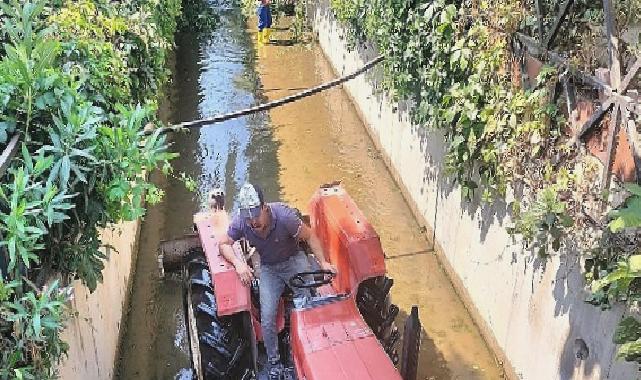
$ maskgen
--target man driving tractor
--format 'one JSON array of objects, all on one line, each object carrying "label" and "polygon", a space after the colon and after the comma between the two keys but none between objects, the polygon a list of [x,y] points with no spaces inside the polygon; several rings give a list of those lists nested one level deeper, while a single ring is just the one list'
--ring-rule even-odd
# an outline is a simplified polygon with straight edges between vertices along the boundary
[{"label": "man driving tractor", "polygon": [[[258,252],[260,257],[260,286],[261,324],[268,361],[270,379],[279,379],[284,367],[280,361],[276,320],[279,300],[289,280],[297,274],[308,271],[310,266],[307,256],[299,247],[299,241],[306,241],[312,250],[321,268],[335,272],[334,266],[326,260],[319,241],[311,229],[303,222],[295,211],[283,203],[265,203],[262,190],[258,186],[247,183],[240,189],[238,197],[239,209],[230,223],[227,234],[219,243],[220,253],[233,265],[243,284],[250,285],[254,277],[254,271],[245,261],[235,255],[231,244],[244,237]],[[293,288],[294,297],[309,296],[309,289]]]}]

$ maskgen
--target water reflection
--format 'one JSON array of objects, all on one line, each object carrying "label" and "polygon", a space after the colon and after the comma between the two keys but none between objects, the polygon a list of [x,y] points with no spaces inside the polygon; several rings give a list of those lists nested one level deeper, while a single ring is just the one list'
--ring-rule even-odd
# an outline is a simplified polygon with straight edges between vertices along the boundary
[{"label": "water reflection", "polygon": [[[161,204],[151,207],[141,229],[139,253],[132,289],[131,308],[126,323],[127,327],[121,346],[118,379],[190,379],[187,333],[185,327],[181,287],[178,279],[159,280],[157,273],[156,254],[160,240],[178,237],[190,230],[192,223],[192,215],[204,205],[207,192],[215,186],[224,188],[230,202],[238,189],[247,180],[261,182],[269,199],[279,198],[277,150],[266,115],[254,115],[186,133],[173,136],[174,150],[181,154],[174,162],[175,174],[183,172],[197,179],[198,189],[196,194],[190,193],[177,178],[165,179],[154,173],[151,179],[166,191],[166,197]],[[251,106],[259,101],[257,76],[253,66],[255,62],[253,46],[244,28],[244,20],[237,8],[229,6],[224,12],[220,28],[209,37],[197,39],[193,35],[177,34],[174,75],[168,98],[161,111],[162,117],[171,122],[196,119]]]}]

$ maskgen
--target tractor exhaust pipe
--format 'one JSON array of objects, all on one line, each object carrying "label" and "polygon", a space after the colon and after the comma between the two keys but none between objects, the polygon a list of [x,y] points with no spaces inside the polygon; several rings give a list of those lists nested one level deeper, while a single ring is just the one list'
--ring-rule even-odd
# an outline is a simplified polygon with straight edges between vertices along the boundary
[{"label": "tractor exhaust pipe", "polygon": [[418,313],[418,307],[413,305],[410,315],[407,317],[403,334],[402,359],[400,372],[403,380],[416,380],[420,347],[421,331],[422,328]]}]

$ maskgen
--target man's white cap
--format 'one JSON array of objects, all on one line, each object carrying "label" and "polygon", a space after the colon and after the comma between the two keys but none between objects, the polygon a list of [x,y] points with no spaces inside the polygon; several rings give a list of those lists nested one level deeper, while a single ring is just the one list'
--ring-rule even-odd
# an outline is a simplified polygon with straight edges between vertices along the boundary
[{"label": "man's white cap", "polygon": [[249,183],[245,183],[241,188],[238,195],[239,209],[241,216],[248,218],[256,217],[260,211],[260,206],[264,203],[263,194],[261,189],[255,185]]}]

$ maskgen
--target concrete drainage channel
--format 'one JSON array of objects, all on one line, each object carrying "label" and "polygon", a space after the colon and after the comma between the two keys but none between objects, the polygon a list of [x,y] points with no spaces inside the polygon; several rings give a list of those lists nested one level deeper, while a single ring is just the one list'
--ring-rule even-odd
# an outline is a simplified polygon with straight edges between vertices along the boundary
[{"label": "concrete drainage channel", "polygon": [[[207,191],[216,186],[225,189],[227,205],[234,206],[233,198],[240,186],[247,180],[262,184],[268,200],[287,202],[305,211],[308,200],[320,184],[339,179],[379,234],[386,254],[389,274],[395,281],[391,298],[400,308],[396,323],[402,326],[413,304],[419,305],[423,327],[418,379],[495,379],[502,376],[501,371],[438,263],[411,212],[347,96],[340,87],[264,113],[252,115],[174,137],[175,148],[182,155],[175,163],[177,172],[184,171],[198,179],[198,192],[190,194],[180,182],[153,176],[166,192],[165,200],[150,210],[142,225],[139,253],[125,333],[121,345],[117,379],[185,379],[190,377],[187,335],[179,280],[170,277],[162,280],[158,277],[156,254],[160,240],[176,238],[191,230],[193,214],[205,206]],[[336,77],[318,46],[279,44],[257,47],[252,39],[254,31],[246,25],[237,8],[224,12],[222,26],[210,36],[197,41],[190,35],[178,36],[173,86],[163,111],[171,122],[197,119],[237,110],[293,94],[295,89],[309,88]],[[274,39],[289,39],[286,31],[276,31]]]}]

